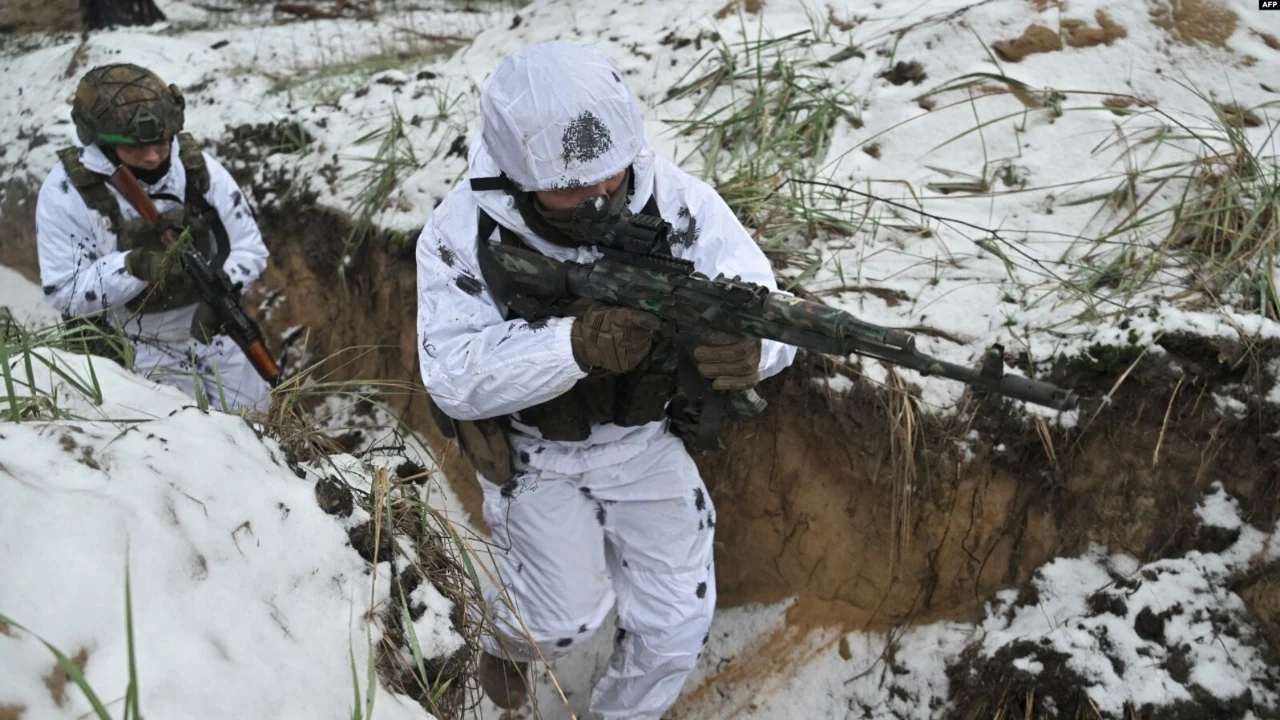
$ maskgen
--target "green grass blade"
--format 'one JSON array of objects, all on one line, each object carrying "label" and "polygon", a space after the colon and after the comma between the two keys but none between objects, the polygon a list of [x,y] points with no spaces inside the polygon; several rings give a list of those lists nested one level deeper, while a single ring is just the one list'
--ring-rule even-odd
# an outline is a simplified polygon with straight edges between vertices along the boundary
[{"label": "green grass blade", "polygon": [[404,631],[410,642],[410,648],[419,677],[425,688],[430,686],[430,681],[426,675],[425,662],[417,635],[403,590],[401,584],[397,583],[400,593],[400,597]]},{"label": "green grass blade", "polygon": [[126,559],[125,578],[126,622],[128,663],[129,682],[126,694],[125,717],[129,718],[140,719],[139,689],[137,668],[135,634],[131,584],[131,574],[129,564]]},{"label": "green grass blade", "polygon": [[37,638],[53,655],[60,666],[72,680],[85,696],[93,708],[94,712],[99,720],[112,720],[111,716],[102,702],[92,688],[78,666],[62,652],[41,636],[0,612],[0,622],[27,632]]},{"label": "green grass blade", "polygon": [[349,656],[351,669],[353,688],[354,702],[353,700],[352,720],[363,720],[364,716],[362,711],[361,694],[356,666],[354,659],[354,653],[352,648],[349,648]]},{"label": "green grass blade", "polygon": [[366,622],[366,639],[368,656],[367,663],[367,675],[365,719],[372,720],[378,682],[375,658],[374,646],[372,638],[371,624]]},{"label": "green grass blade", "polygon": [[21,423],[21,411],[19,407],[10,364],[9,346],[6,340],[0,339],[0,371],[3,375],[4,384],[8,405],[10,420],[15,423]]}]

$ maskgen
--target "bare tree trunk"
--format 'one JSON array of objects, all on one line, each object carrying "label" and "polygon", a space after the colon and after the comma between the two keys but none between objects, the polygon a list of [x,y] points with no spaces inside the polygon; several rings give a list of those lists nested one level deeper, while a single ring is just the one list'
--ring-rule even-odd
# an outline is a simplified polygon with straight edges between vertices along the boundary
[{"label": "bare tree trunk", "polygon": [[166,20],[165,16],[156,6],[153,0],[79,0],[85,29],[90,30],[113,26],[147,25]]}]

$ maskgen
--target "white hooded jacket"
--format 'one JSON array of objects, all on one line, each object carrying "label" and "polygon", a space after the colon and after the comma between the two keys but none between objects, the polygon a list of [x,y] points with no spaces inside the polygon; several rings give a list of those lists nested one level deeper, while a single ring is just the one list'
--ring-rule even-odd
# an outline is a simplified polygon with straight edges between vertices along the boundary
[{"label": "white hooded jacket", "polygon": [[[673,255],[693,262],[696,270],[712,277],[722,273],[777,290],[770,262],[712,187],[655,155],[643,132],[639,112],[612,62],[600,51],[566,43],[550,43],[532,57],[516,52],[486,82],[481,101],[483,130],[470,151],[470,178],[494,177],[502,172],[494,156],[504,157],[509,176],[523,188],[542,189],[591,184],[632,166],[634,189],[629,208],[639,213],[652,194],[661,215],[673,225]],[[485,287],[478,263],[477,221],[480,208],[533,248],[554,259],[590,262],[599,256],[593,248],[567,248],[541,239],[528,228],[508,194],[500,191],[475,192],[465,180],[440,203],[427,222],[417,244],[420,360],[424,383],[441,410],[458,420],[472,420],[511,414],[566,393],[586,374],[574,360],[570,339],[571,318],[556,318],[534,328],[518,317],[510,320]],[[625,461],[639,453],[664,431],[661,421],[638,427],[598,424],[584,442],[542,441],[536,429],[514,422],[513,447],[527,467],[563,473],[579,473]],[[767,340],[762,343],[760,377],[774,375],[794,360],[795,348]],[[598,71],[560,77],[555,93],[528,93],[529,85],[552,77],[546,65],[561,68],[593,66]],[[584,127],[589,141],[606,137],[595,154],[580,150]],[[494,140],[504,142],[501,151],[489,146]]]},{"label": "white hooded jacket", "polygon": [[[132,314],[124,305],[144,290],[147,283],[127,273],[123,263],[128,251],[118,251],[117,237],[110,227],[110,220],[87,206],[59,161],[46,179],[39,193],[36,216],[38,251],[43,289],[48,302],[67,318],[105,311],[113,323],[135,341],[147,343],[181,343],[190,340],[190,326],[197,305],[141,315]],[[204,198],[216,209],[224,225],[230,247],[224,268],[233,283],[241,283],[245,292],[265,269],[268,253],[248,203],[227,170],[208,153],[203,153],[210,177],[210,187]],[[155,184],[140,183],[162,214],[182,207],[186,186],[186,171],[179,158],[178,138],[172,140],[170,170]],[[77,138],[81,161],[89,171],[109,176],[116,168],[97,145],[84,146]],[[119,203],[123,220],[138,218],[140,214],[113,188],[107,187]]]}]

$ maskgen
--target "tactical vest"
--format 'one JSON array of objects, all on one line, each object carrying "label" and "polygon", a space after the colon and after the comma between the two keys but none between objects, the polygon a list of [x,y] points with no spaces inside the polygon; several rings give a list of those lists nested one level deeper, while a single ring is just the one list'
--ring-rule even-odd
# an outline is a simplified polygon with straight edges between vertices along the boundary
[{"label": "tactical vest", "polygon": [[[192,240],[214,267],[221,267],[229,254],[229,240],[220,215],[205,197],[211,185],[210,175],[202,153],[193,136],[188,133],[180,133],[178,158],[186,172],[186,183],[182,210],[163,214],[174,224],[189,229]],[[58,155],[71,183],[77,190],[88,207],[108,219],[111,231],[117,236],[117,251],[140,250],[165,250],[159,238],[141,218],[124,220],[119,203],[108,187],[108,176],[88,170],[80,159],[81,148],[73,146],[59,151]],[[200,300],[195,289],[189,282],[176,286],[141,294],[126,305],[132,311],[156,312],[190,305]],[[156,199],[180,200],[171,196],[157,194]]]},{"label": "tactical vest", "polygon": [[[545,439],[559,441],[583,441],[590,436],[592,425],[610,423],[625,427],[641,426],[664,418],[666,405],[677,389],[676,377],[652,360],[666,354],[663,348],[655,347],[647,360],[633,371],[625,374],[592,374],[579,380],[571,390],[550,400],[512,414],[511,419],[537,429]],[[589,303],[569,297],[552,298],[523,296],[503,289],[512,286],[495,275],[503,272],[497,262],[490,259],[491,238],[497,229],[501,243],[528,248],[515,232],[499,224],[481,209],[478,220],[478,253],[481,272],[496,301],[535,328],[550,317],[578,316],[589,307]],[[641,213],[659,217],[656,200],[651,196]]]}]

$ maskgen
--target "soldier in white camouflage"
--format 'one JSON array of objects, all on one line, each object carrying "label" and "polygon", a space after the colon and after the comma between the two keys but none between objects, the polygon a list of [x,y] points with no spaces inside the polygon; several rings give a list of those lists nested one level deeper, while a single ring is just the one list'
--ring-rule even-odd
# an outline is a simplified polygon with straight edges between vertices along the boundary
[{"label": "soldier in white camouflage", "polygon": [[[639,107],[614,63],[598,49],[556,42],[531,46],[505,59],[486,82],[481,95],[482,128],[470,151],[470,175],[435,208],[418,241],[420,363],[442,429],[456,437],[479,471],[502,586],[488,595],[498,632],[484,638],[479,678],[491,700],[507,709],[527,702],[529,662],[562,654],[591,636],[616,606],[618,627],[614,653],[591,696],[590,711],[600,718],[658,719],[674,703],[707,638],[716,600],[713,555],[715,511],[697,468],[667,417],[676,379],[648,359],[659,341],[662,321],[645,311],[596,303],[545,303],[512,290],[485,250],[493,243],[518,245],[559,261],[591,262],[601,253],[572,220],[577,204],[589,198],[612,213],[660,216],[676,227],[667,251],[711,277],[722,273],[777,290],[768,259],[713,189],[654,153],[644,134]],[[707,339],[693,351],[699,373],[721,390],[745,390],[791,363],[795,349],[781,343],[733,336]]]},{"label": "soldier in white camouflage", "polygon": [[210,309],[201,303],[175,252],[166,252],[157,235],[107,180],[119,164],[128,165],[167,223],[189,231],[191,242],[245,292],[265,269],[268,253],[246,198],[229,173],[188,134],[183,133],[185,102],[181,91],[145,68],[130,64],[113,64],[92,68],[78,83],[71,112],[76,144],[59,151],[59,160],[42,186],[37,203],[37,240],[42,283],[47,301],[66,317],[96,316],[121,329],[135,348],[134,368],[152,379],[177,387],[192,396],[202,395],[211,406],[229,409],[263,406],[270,388],[231,339],[218,333]]}]

